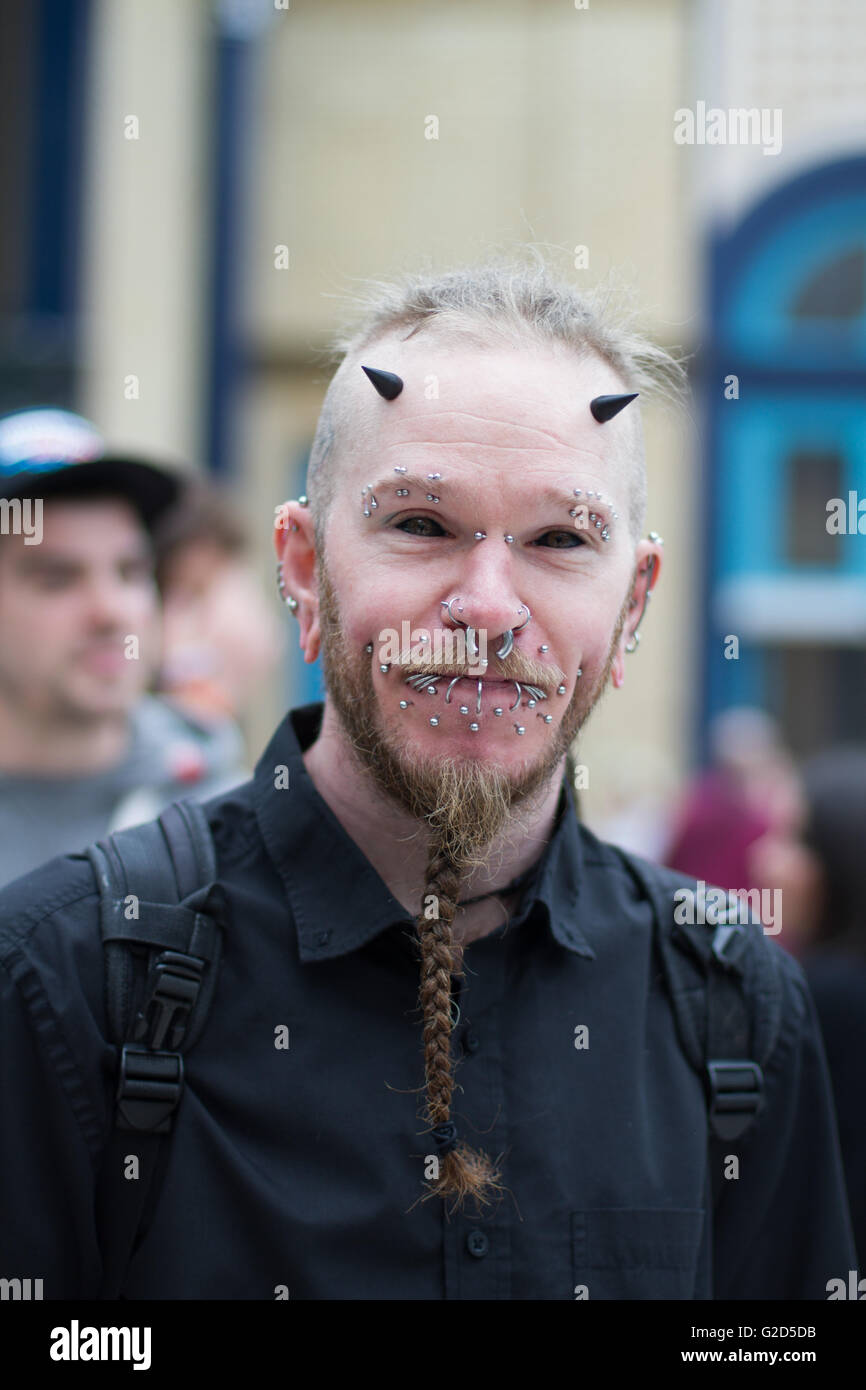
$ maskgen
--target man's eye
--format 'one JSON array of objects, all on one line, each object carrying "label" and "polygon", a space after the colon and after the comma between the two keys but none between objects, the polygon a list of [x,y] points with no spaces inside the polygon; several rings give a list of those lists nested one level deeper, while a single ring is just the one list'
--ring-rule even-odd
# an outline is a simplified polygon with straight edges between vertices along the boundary
[{"label": "man's eye", "polygon": [[587,541],[575,531],[562,531],[549,531],[543,536],[539,538],[532,544],[538,544],[543,541],[548,537],[563,537],[576,543],[573,545],[562,545],[556,544],[543,548],[575,548],[585,545]]},{"label": "man's eye", "polygon": [[[407,518],[400,522],[396,523],[395,529],[404,529],[412,523],[421,523],[428,526],[437,527],[440,534],[445,534],[444,530],[434,518],[419,515]],[[419,533],[427,535],[436,535],[436,531]],[[419,534],[416,532],[407,532],[407,534]]]}]

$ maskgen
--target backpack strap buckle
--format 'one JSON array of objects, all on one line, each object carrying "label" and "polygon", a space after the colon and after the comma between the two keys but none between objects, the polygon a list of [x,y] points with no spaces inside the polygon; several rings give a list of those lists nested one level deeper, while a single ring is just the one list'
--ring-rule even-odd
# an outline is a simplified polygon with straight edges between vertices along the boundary
[{"label": "backpack strap buckle", "polygon": [[145,1001],[137,1016],[133,1030],[133,1040],[138,1043],[145,1042],[151,1050],[160,1051],[171,1029],[170,1046],[177,1049],[182,1042],[201,988],[205,962],[202,958],[179,952],[166,950],[161,952],[153,965],[145,992]]},{"label": "backpack strap buckle", "polygon": [[142,1131],[158,1134],[168,1133],[171,1129],[172,1117],[181,1097],[184,1082],[183,1059],[179,1053],[150,1051],[127,1044],[122,1049],[116,1096],[117,1104],[116,1124],[119,1129]]},{"label": "backpack strap buckle", "polygon": [[727,1140],[735,1139],[747,1129],[763,1105],[764,1082],[763,1073],[758,1063],[747,1060],[709,1061],[706,1066],[709,1094],[709,1123],[714,1133],[720,1138]]}]

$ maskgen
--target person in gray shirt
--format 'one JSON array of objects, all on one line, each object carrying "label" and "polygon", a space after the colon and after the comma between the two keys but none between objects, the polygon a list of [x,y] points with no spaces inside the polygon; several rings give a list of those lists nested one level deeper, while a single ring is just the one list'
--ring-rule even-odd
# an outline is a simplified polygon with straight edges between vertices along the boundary
[{"label": "person in gray shirt", "polygon": [[171,473],[140,460],[109,456],[98,433],[86,420],[63,410],[39,409],[18,412],[0,420],[0,882],[8,882],[60,853],[73,852],[117,828],[149,819],[181,796],[207,797],[245,778],[241,737],[232,722],[203,723],[147,692],[160,657],[160,600],[155,580],[151,530],[179,497],[180,483]]}]

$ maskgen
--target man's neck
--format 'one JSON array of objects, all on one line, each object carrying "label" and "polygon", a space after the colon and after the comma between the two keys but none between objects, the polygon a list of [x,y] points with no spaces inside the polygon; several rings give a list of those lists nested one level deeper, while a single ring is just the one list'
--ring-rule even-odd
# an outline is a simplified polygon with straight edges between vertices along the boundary
[{"label": "man's neck", "polygon": [[[321,730],[315,742],[302,754],[305,767],[320,795],[400,903],[413,918],[420,912],[427,860],[428,839],[427,828],[384,796],[352,756],[337,716],[326,699]],[[516,811],[504,836],[493,844],[485,864],[475,869],[461,887],[461,898],[471,898],[506,885],[538,861],[552,833],[560,792],[562,775],[556,774],[540,797],[533,798],[531,809]],[[493,897],[457,912],[454,925],[456,937],[466,943],[495,929],[505,918],[503,902],[511,909],[516,905],[513,896],[506,899]]]},{"label": "man's neck", "polygon": [[119,714],[91,720],[67,720],[42,718],[12,709],[0,703],[0,772],[15,775],[85,776],[107,770],[122,760],[129,746],[130,728],[128,716]]}]

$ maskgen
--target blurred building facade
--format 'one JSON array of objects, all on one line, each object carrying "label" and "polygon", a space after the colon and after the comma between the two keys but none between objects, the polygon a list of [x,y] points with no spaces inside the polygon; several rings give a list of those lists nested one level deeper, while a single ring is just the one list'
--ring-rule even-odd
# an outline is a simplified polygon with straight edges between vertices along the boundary
[{"label": "blurred building facade", "polygon": [[[651,809],[666,802],[700,754],[711,715],[746,700],[773,712],[798,752],[866,732],[866,536],[827,531],[828,500],[866,499],[866,15],[859,0],[775,4],[768,0],[621,0],[580,8],[552,0],[469,0],[458,7],[402,0],[225,0],[41,0],[5,19],[2,162],[18,211],[0,233],[0,406],[50,397],[92,416],[112,440],[216,469],[234,481],[238,505],[260,539],[261,576],[272,582],[270,531],[275,504],[303,491],[306,454],[330,371],[320,354],[357,280],[426,264],[444,267],[526,240],[559,249],[552,262],[576,283],[594,284],[612,269],[633,285],[651,335],[690,356],[695,404],[683,417],[651,405],[645,415],[649,465],[649,525],[665,537],[665,569],[623,691],[609,694],[584,735],[579,756],[590,772],[583,802],[590,823],[642,798]],[[286,679],[263,694],[251,723],[258,747],[285,706],[322,696],[320,668],[303,665],[291,625]],[[778,150],[761,143],[698,141],[708,110],[780,113]],[[674,139],[681,111],[694,114],[695,143]]]}]

